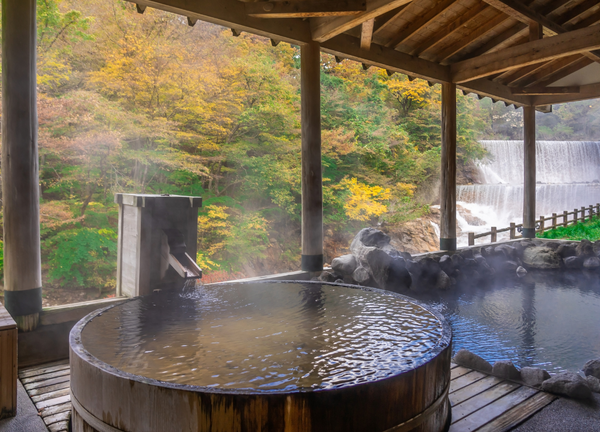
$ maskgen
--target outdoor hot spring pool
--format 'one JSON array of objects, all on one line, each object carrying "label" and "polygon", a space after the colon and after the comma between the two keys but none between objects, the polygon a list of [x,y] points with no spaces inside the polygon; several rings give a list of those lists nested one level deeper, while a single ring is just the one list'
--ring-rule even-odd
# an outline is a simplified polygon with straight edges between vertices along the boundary
[{"label": "outdoor hot spring pool", "polygon": [[579,371],[586,361],[600,357],[600,279],[597,274],[583,274],[579,272],[531,272],[523,279],[496,280],[485,286],[455,287],[441,293],[409,294],[444,315],[451,325],[453,332],[453,352],[465,348],[479,355],[492,363],[498,360],[511,360],[519,367],[529,366],[542,367],[550,372]]}]

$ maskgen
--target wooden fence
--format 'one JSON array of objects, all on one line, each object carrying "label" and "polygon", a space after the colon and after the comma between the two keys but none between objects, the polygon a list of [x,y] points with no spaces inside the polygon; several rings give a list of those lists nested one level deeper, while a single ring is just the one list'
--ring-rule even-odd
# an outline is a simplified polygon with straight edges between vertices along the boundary
[{"label": "wooden fence", "polygon": [[[536,233],[542,233],[546,230],[553,229],[558,227],[571,225],[591,220],[591,219],[600,215],[600,203],[597,203],[595,206],[591,205],[588,207],[581,207],[581,209],[575,209],[571,212],[565,211],[561,214],[553,213],[551,217],[540,216],[539,220],[536,220]],[[509,227],[498,229],[495,227],[491,227],[491,231],[476,234],[472,232],[468,232],[468,245],[472,247],[475,243],[475,239],[491,236],[491,243],[497,242],[497,235],[505,232],[509,232],[510,239],[515,239],[522,238],[522,235],[516,233],[522,231],[523,224],[510,223]],[[551,221],[551,225],[546,225],[546,221]],[[559,223],[558,219],[562,219]],[[573,216],[572,219],[568,217]]]}]

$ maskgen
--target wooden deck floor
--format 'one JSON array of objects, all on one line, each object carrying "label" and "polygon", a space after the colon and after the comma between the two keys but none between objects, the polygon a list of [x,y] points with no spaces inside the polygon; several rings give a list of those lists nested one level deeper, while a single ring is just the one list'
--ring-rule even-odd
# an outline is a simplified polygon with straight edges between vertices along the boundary
[{"label": "wooden deck floor", "polygon": [[68,431],[68,423],[71,412],[70,391],[70,373],[68,360],[67,360],[19,370],[19,377],[23,385],[39,412],[46,426],[50,432],[59,432]]},{"label": "wooden deck floor", "polygon": [[449,432],[501,432],[509,430],[530,416],[556,399],[556,396],[538,390],[452,364],[451,381],[449,398],[452,405],[452,423]]},{"label": "wooden deck floor", "polygon": [[[557,398],[556,396],[452,364],[451,381],[449,398],[452,405],[452,423],[449,432],[501,432],[509,430]],[[69,384],[70,378],[68,360],[25,369],[19,371],[19,377],[29,395],[34,403],[50,432],[58,432],[67,431],[71,407]]]}]

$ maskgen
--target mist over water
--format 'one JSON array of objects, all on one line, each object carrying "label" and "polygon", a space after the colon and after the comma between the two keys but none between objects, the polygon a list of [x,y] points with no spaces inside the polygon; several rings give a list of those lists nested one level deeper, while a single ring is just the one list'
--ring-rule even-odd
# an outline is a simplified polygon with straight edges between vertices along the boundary
[{"label": "mist over water", "polygon": [[[464,209],[457,219],[463,233],[488,231],[493,226],[500,228],[509,226],[510,222],[521,223],[523,207],[523,141],[480,141],[491,156],[477,165],[479,177],[483,184],[457,186],[457,203]],[[584,141],[537,141],[536,146],[537,169],[536,174],[536,217],[560,213],[600,202],[600,142]],[[470,215],[482,220],[485,224],[477,225],[473,224]],[[467,238],[464,234],[458,241],[460,245],[467,245]]]}]

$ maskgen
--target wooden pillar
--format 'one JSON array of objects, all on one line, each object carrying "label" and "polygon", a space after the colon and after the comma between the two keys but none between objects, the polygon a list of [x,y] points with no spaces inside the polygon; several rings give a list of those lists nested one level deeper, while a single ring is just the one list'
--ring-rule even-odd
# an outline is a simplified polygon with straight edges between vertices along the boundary
[{"label": "wooden pillar", "polygon": [[442,136],[441,159],[441,188],[440,195],[441,203],[440,208],[441,212],[440,229],[440,250],[456,250],[456,85],[453,83],[442,83]]},{"label": "wooden pillar", "polygon": [[535,238],[535,227],[536,223],[535,219],[536,205],[536,137],[535,106],[523,106],[524,134],[524,192],[523,215],[523,238]]},{"label": "wooden pillar", "polygon": [[33,330],[37,325],[42,305],[41,286],[41,264],[39,214],[39,197],[36,88],[36,0],[3,0],[2,6],[2,159],[3,216],[4,220],[4,262],[5,306],[23,331]]},{"label": "wooden pillar", "polygon": [[320,46],[316,43],[310,43],[301,46],[301,120],[302,142],[302,257],[301,268],[305,271],[317,272],[323,270],[323,217],[321,141],[320,86]]}]

